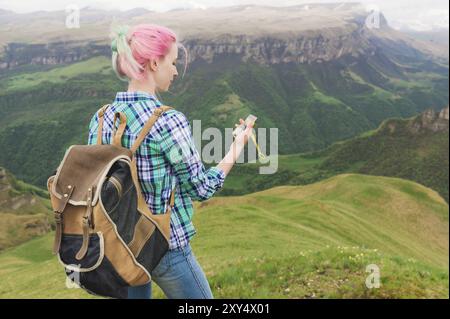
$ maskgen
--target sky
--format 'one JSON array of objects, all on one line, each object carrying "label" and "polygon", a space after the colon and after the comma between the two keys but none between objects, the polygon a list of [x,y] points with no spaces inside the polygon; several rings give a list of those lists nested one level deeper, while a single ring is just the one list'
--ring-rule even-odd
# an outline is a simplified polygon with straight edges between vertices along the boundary
[{"label": "sky", "polygon": [[449,4],[448,0],[365,0],[356,1],[312,0],[208,0],[126,0],[60,0],[56,1],[52,0],[0,0],[0,8],[20,13],[27,13],[42,10],[48,11],[63,10],[69,5],[74,4],[81,8],[88,6],[108,10],[116,9],[121,10],[127,10],[135,8],[145,8],[152,11],[164,12],[179,8],[202,8],[252,4],[272,6],[288,6],[299,5],[309,3],[334,2],[338,3],[345,2],[359,2],[364,4],[369,8],[377,7],[386,17],[391,26],[398,29],[407,28],[423,31],[427,31],[436,28],[449,28]]}]

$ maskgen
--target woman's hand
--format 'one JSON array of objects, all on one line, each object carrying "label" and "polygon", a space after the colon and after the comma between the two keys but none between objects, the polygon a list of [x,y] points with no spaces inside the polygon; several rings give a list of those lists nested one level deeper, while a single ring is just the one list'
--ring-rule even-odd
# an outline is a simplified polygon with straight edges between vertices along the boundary
[{"label": "woman's hand", "polygon": [[[225,174],[227,176],[246,145],[250,136],[251,136],[254,124],[253,122],[246,127],[246,129],[237,135],[228,152],[221,162],[219,163],[217,167],[222,170]],[[240,124],[245,123],[243,119],[240,119]]]},{"label": "woman's hand", "polygon": [[[253,129],[254,123],[250,123],[246,128],[246,129],[237,135],[235,139],[233,144],[240,149],[244,148],[244,147],[248,142],[249,137],[250,137],[253,132]],[[240,124],[236,124],[235,127],[236,127],[245,123],[246,122],[242,119],[240,119]]]}]

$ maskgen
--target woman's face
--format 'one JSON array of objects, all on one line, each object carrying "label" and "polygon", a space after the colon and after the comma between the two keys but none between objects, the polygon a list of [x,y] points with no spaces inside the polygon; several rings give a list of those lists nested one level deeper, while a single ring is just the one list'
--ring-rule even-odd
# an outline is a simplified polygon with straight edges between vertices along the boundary
[{"label": "woman's face", "polygon": [[156,64],[157,65],[155,68],[155,62],[152,63],[151,68],[154,71],[153,76],[155,81],[156,87],[157,92],[164,92],[168,91],[173,81],[178,74],[176,65],[178,57],[178,48],[175,42],[174,42],[171,47],[170,51],[168,53],[164,58],[159,60]]}]

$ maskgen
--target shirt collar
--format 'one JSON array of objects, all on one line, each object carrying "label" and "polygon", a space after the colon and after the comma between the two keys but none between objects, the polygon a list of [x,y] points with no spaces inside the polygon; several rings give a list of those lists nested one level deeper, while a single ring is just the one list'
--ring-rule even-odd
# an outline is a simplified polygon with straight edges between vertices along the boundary
[{"label": "shirt collar", "polygon": [[158,99],[153,95],[146,92],[138,91],[134,92],[118,92],[117,94],[114,102],[130,102],[145,101],[152,100],[159,103]]}]

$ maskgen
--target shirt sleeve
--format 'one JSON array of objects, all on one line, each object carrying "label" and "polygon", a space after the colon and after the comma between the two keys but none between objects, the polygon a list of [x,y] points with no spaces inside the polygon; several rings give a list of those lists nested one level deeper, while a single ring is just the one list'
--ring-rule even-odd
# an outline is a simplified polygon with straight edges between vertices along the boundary
[{"label": "shirt sleeve", "polygon": [[89,127],[88,145],[92,145],[97,143],[98,122],[98,115],[99,114],[95,113],[90,122]]},{"label": "shirt sleeve", "polygon": [[184,114],[178,111],[171,110],[165,113],[162,117],[166,119],[163,129],[161,143],[161,149],[165,158],[173,168],[174,172],[180,183],[182,191],[187,193],[192,200],[200,201],[204,201],[212,197],[216,191],[223,187],[225,177],[225,173],[216,166],[206,170],[202,162],[198,151],[195,146],[190,125]]}]

